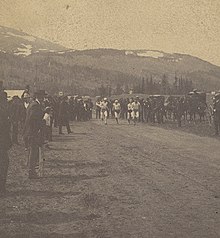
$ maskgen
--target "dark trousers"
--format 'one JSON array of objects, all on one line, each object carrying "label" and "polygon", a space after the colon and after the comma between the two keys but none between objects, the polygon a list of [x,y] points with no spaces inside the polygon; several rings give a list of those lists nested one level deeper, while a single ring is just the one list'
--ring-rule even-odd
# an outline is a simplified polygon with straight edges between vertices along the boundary
[{"label": "dark trousers", "polygon": [[29,176],[34,176],[38,173],[36,171],[39,165],[39,145],[35,144],[31,144],[30,148],[29,161]]},{"label": "dark trousers", "polygon": [[145,122],[149,122],[151,117],[151,114],[149,110],[147,110],[146,109],[144,118]]},{"label": "dark trousers", "polygon": [[9,159],[7,151],[3,149],[0,149],[0,195],[5,192],[6,186],[6,181],[8,169],[9,163]]},{"label": "dark trousers", "polygon": [[[71,133],[71,131],[70,127],[69,122],[66,124],[67,132],[70,133]],[[59,125],[59,134],[62,134],[62,125]]]},{"label": "dark trousers", "polygon": [[96,109],[96,119],[100,119],[100,109]]},{"label": "dark trousers", "polygon": [[12,125],[12,143],[18,144],[16,143],[18,143],[18,122],[13,122]]},{"label": "dark trousers", "polygon": [[52,141],[52,126],[45,126],[45,139],[49,141]]},{"label": "dark trousers", "polygon": [[219,134],[220,126],[220,112],[217,111],[214,115],[214,119],[213,117],[214,121],[215,133],[217,136]]},{"label": "dark trousers", "polygon": [[219,135],[220,125],[220,120],[214,120],[215,134],[218,135]]}]

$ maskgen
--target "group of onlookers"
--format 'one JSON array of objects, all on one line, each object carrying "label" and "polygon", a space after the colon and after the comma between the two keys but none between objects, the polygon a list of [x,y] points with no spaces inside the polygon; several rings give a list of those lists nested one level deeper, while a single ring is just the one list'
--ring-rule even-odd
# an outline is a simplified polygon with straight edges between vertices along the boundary
[{"label": "group of onlookers", "polygon": [[59,127],[58,134],[63,134],[62,126],[66,126],[68,134],[72,133],[69,122],[74,120],[81,121],[91,120],[92,116],[92,111],[93,105],[90,98],[61,96],[63,97],[52,96],[48,95],[44,90],[38,90],[31,94],[28,86],[20,97],[14,96],[11,101],[7,101],[7,94],[4,90],[2,81],[0,83],[0,195],[5,194],[6,190],[5,187],[9,160],[7,152],[13,144],[20,144],[20,138],[23,138],[25,149],[28,153],[28,174],[30,179],[35,179],[39,177],[38,168],[39,170],[39,159],[41,156],[42,146],[50,148],[48,142],[52,141],[52,127]]},{"label": "group of onlookers", "polygon": [[[136,122],[164,123],[165,120],[172,121],[176,121],[178,126],[181,127],[183,120],[188,122],[195,121],[199,119],[200,122],[204,121],[208,119],[210,125],[212,118],[216,129],[218,127],[217,125],[220,120],[220,116],[218,116],[220,112],[220,108],[218,108],[220,97],[220,93],[216,93],[213,98],[213,107],[208,107],[206,100],[206,94],[202,92],[199,92],[195,89],[187,95],[183,96],[167,96],[155,95],[149,96],[145,99],[137,96],[133,98],[122,98],[114,100],[105,98],[97,98],[95,106],[96,115],[96,119],[102,119],[107,125],[107,118],[115,118],[117,123],[119,119],[128,119],[129,125],[132,119],[136,126]],[[217,135],[219,130],[215,129]]]}]

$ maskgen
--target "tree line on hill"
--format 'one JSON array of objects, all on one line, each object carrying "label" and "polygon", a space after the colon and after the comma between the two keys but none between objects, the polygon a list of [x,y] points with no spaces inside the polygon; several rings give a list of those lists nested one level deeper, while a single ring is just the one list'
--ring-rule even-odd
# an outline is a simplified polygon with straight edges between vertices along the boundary
[{"label": "tree line on hill", "polygon": [[96,96],[95,95],[105,96],[118,95],[132,92],[152,95],[155,94],[164,94],[171,95],[185,94],[192,90],[194,86],[193,82],[185,76],[176,76],[172,79],[169,74],[164,74],[160,76],[155,74],[142,77],[111,70],[101,69],[85,66],[64,64],[63,62],[59,62],[51,58],[43,57],[37,60],[34,58],[26,59],[6,54],[0,54],[0,79],[4,81],[4,85],[9,89],[23,89],[24,85],[29,84],[34,90],[42,88],[48,91],[49,93],[54,94],[62,91],[68,94],[75,95],[75,94]]},{"label": "tree line on hill", "polygon": [[129,84],[125,81],[126,82],[119,82],[113,87],[110,85],[103,85],[103,83],[100,87],[96,88],[96,95],[99,95],[103,97],[106,96],[116,95],[120,95],[124,93],[127,94],[131,92],[134,93],[146,94],[151,95],[157,94],[166,95],[184,95],[186,94],[193,89],[193,82],[191,79],[185,78],[183,76],[177,77],[176,75],[173,82],[169,81],[167,76],[164,74],[161,79],[162,80],[157,80],[150,76],[150,78],[146,77],[143,77]]}]

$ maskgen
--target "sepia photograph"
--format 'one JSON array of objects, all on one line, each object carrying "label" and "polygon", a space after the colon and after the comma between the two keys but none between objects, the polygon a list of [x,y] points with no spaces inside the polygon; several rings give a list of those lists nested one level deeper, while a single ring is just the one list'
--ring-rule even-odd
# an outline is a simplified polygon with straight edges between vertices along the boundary
[{"label": "sepia photograph", "polygon": [[0,238],[220,238],[220,0],[0,0]]}]

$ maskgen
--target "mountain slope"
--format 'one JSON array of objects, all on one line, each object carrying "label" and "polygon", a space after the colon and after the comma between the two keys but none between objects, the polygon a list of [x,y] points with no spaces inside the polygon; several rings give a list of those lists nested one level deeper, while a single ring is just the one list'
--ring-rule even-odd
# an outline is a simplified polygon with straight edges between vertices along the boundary
[{"label": "mountain slope", "polygon": [[56,92],[61,90],[71,92],[77,92],[80,88],[80,92],[95,92],[100,85],[111,85],[114,89],[119,84],[127,87],[131,87],[135,84],[139,83],[143,77],[148,79],[153,78],[154,82],[159,82],[165,75],[170,84],[172,85],[176,76],[193,81],[194,86],[202,90],[215,90],[220,88],[220,67],[216,66],[198,58],[189,55],[181,54],[171,54],[160,51],[152,50],[128,50],[100,49],[82,50],[82,51],[67,49],[61,46],[29,35],[19,31],[4,27],[0,27],[0,79],[5,80],[5,85],[11,88],[16,88],[23,87],[26,83],[44,88],[52,92]]},{"label": "mountain slope", "polygon": [[50,61],[54,61],[60,64],[71,66],[75,65],[88,67],[94,69],[111,71],[115,71],[137,77],[141,78],[143,77],[148,78],[153,77],[156,81],[161,80],[164,74],[165,74],[169,81],[174,82],[175,75],[179,77],[184,77],[194,81],[196,86],[197,86],[202,90],[213,90],[217,87],[220,87],[220,67],[214,65],[193,56],[181,54],[170,54],[159,51],[145,50],[129,50],[95,49],[96,50],[72,51],[59,52],[44,54],[43,52],[31,55],[28,59],[33,62],[45,60],[45,56],[48,62]]},{"label": "mountain slope", "polygon": [[0,27],[0,51],[6,53],[10,53],[15,55],[26,56],[30,55],[33,53],[42,52],[40,51],[51,52],[65,50],[66,48],[57,44],[55,44],[27,34],[20,31],[5,27],[1,26]]}]

